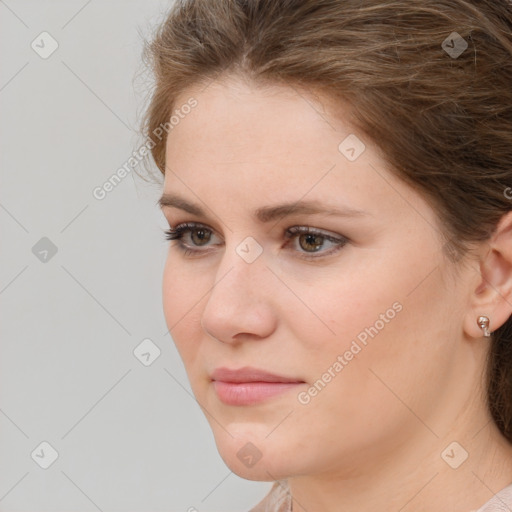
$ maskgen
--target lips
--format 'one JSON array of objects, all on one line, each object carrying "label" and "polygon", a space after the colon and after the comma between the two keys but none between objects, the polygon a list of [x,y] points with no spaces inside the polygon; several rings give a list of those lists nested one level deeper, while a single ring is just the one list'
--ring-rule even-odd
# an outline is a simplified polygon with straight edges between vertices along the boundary
[{"label": "lips", "polygon": [[305,382],[298,379],[287,377],[250,367],[245,367],[236,370],[225,368],[218,368],[211,374],[212,384],[214,389],[220,401],[227,405],[234,406],[248,406],[257,404],[278,396],[295,389]]},{"label": "lips", "polygon": [[256,382],[279,383],[302,383],[302,380],[295,378],[291,378],[271,373],[266,371],[251,367],[245,367],[238,369],[231,369],[223,367],[215,369],[211,375],[211,379],[214,381],[220,381],[230,383],[245,383]]}]

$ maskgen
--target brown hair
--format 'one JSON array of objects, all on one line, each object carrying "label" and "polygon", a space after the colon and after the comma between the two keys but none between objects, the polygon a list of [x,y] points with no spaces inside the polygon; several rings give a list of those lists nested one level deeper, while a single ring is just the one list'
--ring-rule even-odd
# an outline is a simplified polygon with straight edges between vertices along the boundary
[{"label": "brown hair", "polygon": [[[454,262],[469,254],[472,244],[488,240],[502,215],[512,208],[512,130],[512,4],[507,0],[296,0],[177,0],[145,51],[155,77],[155,88],[143,122],[145,136],[150,136],[169,120],[176,105],[176,97],[191,86],[206,83],[222,74],[240,74],[257,83],[282,83],[323,92],[336,101],[347,103],[353,108],[352,125],[379,147],[394,173],[421,193],[437,213],[445,241],[443,251]],[[503,435],[512,443],[512,315],[504,325],[493,332],[487,367],[487,397],[491,414]],[[152,156],[161,173],[165,174],[165,136],[153,139]]]}]

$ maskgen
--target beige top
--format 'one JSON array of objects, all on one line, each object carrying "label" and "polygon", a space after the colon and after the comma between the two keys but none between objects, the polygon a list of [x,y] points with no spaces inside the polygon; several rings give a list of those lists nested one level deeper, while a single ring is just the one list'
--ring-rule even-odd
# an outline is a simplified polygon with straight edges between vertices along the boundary
[{"label": "beige top", "polygon": [[[292,512],[292,502],[288,487],[286,480],[283,480],[275,482],[267,495],[253,508],[248,512]],[[472,510],[467,512],[512,512],[512,483],[496,494],[487,502],[477,510]]]}]

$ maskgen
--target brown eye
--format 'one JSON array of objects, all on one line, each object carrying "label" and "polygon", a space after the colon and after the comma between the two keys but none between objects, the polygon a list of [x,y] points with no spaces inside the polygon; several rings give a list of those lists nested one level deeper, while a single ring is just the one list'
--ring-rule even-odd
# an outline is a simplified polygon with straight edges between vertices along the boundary
[{"label": "brown eye", "polygon": [[339,250],[345,246],[350,240],[342,235],[326,232],[307,226],[294,226],[287,229],[284,235],[286,239],[292,242],[285,245],[290,246],[296,252],[298,257],[305,259],[318,259],[324,256],[334,255]]},{"label": "brown eye", "polygon": [[209,242],[209,241],[211,237],[211,231],[207,229],[201,228],[197,228],[190,231],[190,235],[191,239],[195,246],[196,245],[203,245]]},{"label": "brown eye", "polygon": [[299,244],[301,248],[308,252],[315,252],[321,249],[323,245],[324,241],[324,236],[320,235],[308,233],[309,234],[301,234],[299,237]]}]

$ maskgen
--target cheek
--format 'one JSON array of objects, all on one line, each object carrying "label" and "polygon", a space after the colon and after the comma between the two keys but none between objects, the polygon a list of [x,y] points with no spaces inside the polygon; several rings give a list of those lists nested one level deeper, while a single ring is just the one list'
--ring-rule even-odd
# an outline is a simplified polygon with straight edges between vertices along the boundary
[{"label": "cheek", "polygon": [[[296,417],[297,427],[305,432],[318,429],[320,433],[316,438],[331,439],[336,445],[340,436],[362,448],[384,439],[401,429],[406,430],[417,421],[404,404],[408,404],[420,415],[429,408],[431,391],[425,383],[431,382],[432,374],[438,371],[435,354],[429,351],[428,332],[415,332],[416,319],[424,316],[425,300],[435,294],[435,288],[423,287],[422,293],[407,295],[411,289],[409,278],[400,280],[396,273],[397,278],[391,281],[375,281],[372,276],[343,280],[343,286],[323,286],[323,294],[309,295],[315,314],[324,320],[335,333],[331,333],[313,314],[296,315],[294,337],[301,342],[302,356],[297,356],[297,362],[303,364],[311,392],[309,404],[299,406],[299,411],[304,414]],[[311,427],[310,417],[322,418],[323,426]],[[309,398],[303,395],[301,404]]]},{"label": "cheek", "polygon": [[164,266],[162,289],[162,298],[163,310],[166,323],[175,345],[186,365],[190,359],[190,354],[197,353],[197,344],[195,340],[199,340],[200,318],[200,308],[205,305],[200,299],[204,295],[197,290],[198,282],[197,275],[189,277],[173,256],[169,256]]},{"label": "cheek", "polygon": [[[368,414],[368,422],[378,418],[396,418],[407,412],[404,403],[420,414],[426,414],[436,396],[442,396],[443,388],[453,360],[456,356],[448,327],[455,324],[456,315],[452,305],[456,298],[452,292],[444,286],[439,272],[433,263],[428,267],[418,267],[404,262],[403,272],[393,272],[393,279],[374,281],[374,285],[366,281],[367,287],[349,301],[343,301],[340,308],[339,338],[330,358],[333,362],[338,354],[346,354],[353,358],[341,372],[343,377],[332,387],[342,391],[357,390],[358,401],[367,405],[375,414]],[[352,357],[352,351],[359,351]]]},{"label": "cheek", "polygon": [[318,276],[311,275],[300,281],[291,282],[290,286],[305,305],[300,304],[293,296],[279,305],[287,324],[294,330],[294,336],[308,353],[318,358],[314,368],[335,361],[337,356],[351,350],[353,355],[358,352],[358,358],[363,357],[365,350],[373,338],[381,337],[392,329],[393,324],[399,323],[404,310],[403,304],[404,296],[402,291],[404,287],[400,282],[383,279],[389,272],[384,269],[384,264],[375,265],[375,261],[372,266],[361,264],[349,266],[351,272],[347,272],[346,267],[333,269]]},{"label": "cheek", "polygon": [[162,301],[164,314],[168,328],[171,329],[177,321],[183,302],[180,300],[180,296],[187,290],[183,290],[183,287],[179,279],[179,274],[176,269],[176,265],[170,260],[172,260],[170,256],[167,257],[164,268],[162,284]]},{"label": "cheek", "polygon": [[182,261],[178,253],[178,249],[172,249],[169,253],[164,267],[162,283],[162,296],[164,313],[168,324],[175,325],[182,317],[185,321],[189,315],[194,313],[196,307],[208,289],[210,273],[198,266]]},{"label": "cheek", "polygon": [[[344,378],[332,379],[336,384],[326,386],[338,389],[357,389],[360,398],[364,395],[365,389],[369,386],[367,399],[371,400],[371,395],[381,397],[374,403],[377,408],[383,396],[381,392],[375,393],[375,386],[385,390],[385,386],[377,379],[380,375],[403,392],[404,397],[414,392],[410,387],[421,375],[430,377],[438,371],[441,353],[447,349],[440,333],[446,328],[450,311],[446,304],[450,301],[449,290],[443,289],[439,272],[435,271],[428,278],[424,279],[435,266],[435,257],[430,258],[432,268],[414,264],[414,255],[410,254],[408,261],[398,259],[396,254],[369,265],[352,265],[350,274],[338,270],[329,277],[325,275],[312,286],[307,286],[306,281],[294,284],[294,290],[299,297],[303,297],[311,311],[301,307],[301,314],[287,310],[286,315],[293,330],[293,337],[298,340],[307,358],[307,381],[314,384],[329,368],[337,375],[343,374]],[[340,366],[339,355],[342,359]]]}]

